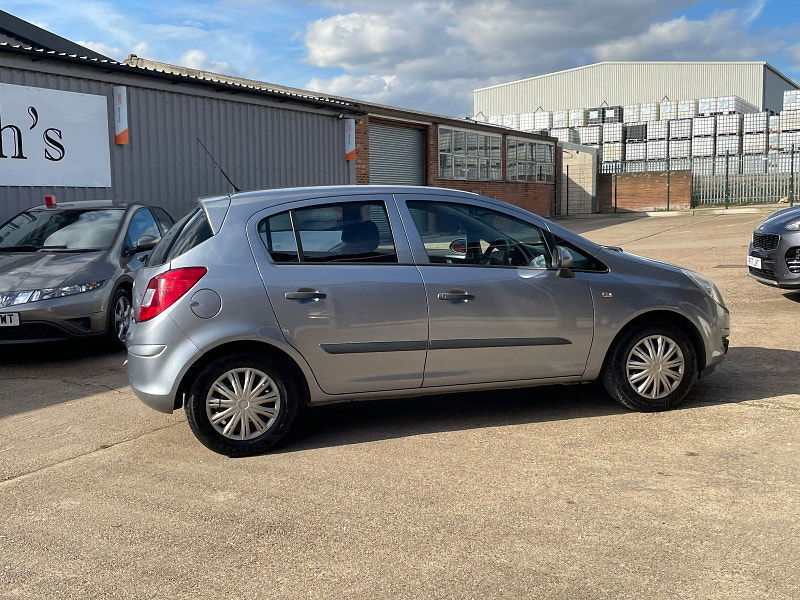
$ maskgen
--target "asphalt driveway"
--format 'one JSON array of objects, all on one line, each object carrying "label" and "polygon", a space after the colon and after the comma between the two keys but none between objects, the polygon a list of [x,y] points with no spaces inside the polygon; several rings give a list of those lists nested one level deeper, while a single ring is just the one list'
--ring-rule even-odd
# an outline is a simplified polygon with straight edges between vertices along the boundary
[{"label": "asphalt driveway", "polygon": [[233,461],[210,452],[192,438],[182,413],[161,416],[140,404],[126,386],[122,354],[108,354],[90,347],[55,346],[0,349],[0,598],[305,598],[481,598],[558,598],[567,600],[617,598],[790,599],[800,591],[800,295],[764,287],[749,279],[743,265],[750,232],[764,215],[740,214],[719,216],[573,219],[560,222],[596,241],[694,269],[715,279],[732,311],[731,353],[714,375],[699,382],[691,401],[679,410],[654,415],[624,412],[593,386],[573,386],[329,406],[311,410],[290,442],[278,453]]}]

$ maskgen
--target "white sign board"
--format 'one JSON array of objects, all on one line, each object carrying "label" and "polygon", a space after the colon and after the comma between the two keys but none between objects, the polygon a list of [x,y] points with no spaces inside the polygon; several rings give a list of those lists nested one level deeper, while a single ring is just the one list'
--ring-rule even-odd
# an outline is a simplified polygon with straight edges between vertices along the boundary
[{"label": "white sign board", "polygon": [[356,119],[344,119],[345,131],[345,161],[356,160]]},{"label": "white sign board", "polygon": [[103,96],[0,83],[0,186],[40,186],[111,187],[107,97]]}]

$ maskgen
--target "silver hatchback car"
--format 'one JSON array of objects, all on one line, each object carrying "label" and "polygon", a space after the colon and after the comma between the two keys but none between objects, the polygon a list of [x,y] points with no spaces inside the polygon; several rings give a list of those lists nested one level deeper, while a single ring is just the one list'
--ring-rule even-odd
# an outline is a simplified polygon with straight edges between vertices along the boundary
[{"label": "silver hatchback car", "polygon": [[654,411],[672,408],[685,398],[696,378],[710,372],[727,354],[730,315],[714,283],[697,273],[593,243],[525,210],[487,197],[453,190],[421,187],[343,186],[259,191],[207,198],[165,235],[136,277],[134,288],[135,321],[128,336],[128,379],[139,399],[154,409],[168,413],[184,405],[190,427],[201,442],[216,452],[236,457],[266,451],[285,436],[305,405],[349,400],[594,381],[600,378],[613,398],[632,410]]}]

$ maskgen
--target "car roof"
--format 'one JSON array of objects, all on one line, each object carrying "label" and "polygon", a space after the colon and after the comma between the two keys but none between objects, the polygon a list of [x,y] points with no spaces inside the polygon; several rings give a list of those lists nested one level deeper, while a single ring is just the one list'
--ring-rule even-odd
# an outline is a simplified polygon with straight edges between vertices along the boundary
[{"label": "car roof", "polygon": [[253,200],[281,203],[291,201],[330,196],[372,194],[419,193],[429,194],[439,192],[446,192],[451,195],[462,195],[475,197],[479,194],[446,188],[426,186],[391,185],[339,185],[337,186],[314,186],[260,190],[241,192],[230,195],[232,205],[246,204]]},{"label": "car roof", "polygon": [[89,201],[58,202],[56,207],[52,209],[48,209],[46,205],[38,205],[31,208],[32,209],[55,210],[70,208],[87,209],[93,209],[114,208],[125,209],[137,205],[137,203],[117,200],[87,200]]}]

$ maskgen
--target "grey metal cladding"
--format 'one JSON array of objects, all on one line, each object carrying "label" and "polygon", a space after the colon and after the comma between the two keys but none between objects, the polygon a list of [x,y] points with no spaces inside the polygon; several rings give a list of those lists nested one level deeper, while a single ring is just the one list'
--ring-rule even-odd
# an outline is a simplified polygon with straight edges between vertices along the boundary
[{"label": "grey metal cladding", "polygon": [[[779,111],[782,103],[782,89],[793,89],[792,83],[779,76],[764,62],[604,62],[474,90],[473,97],[475,114],[493,115],[535,112],[540,105],[545,110],[562,110],[600,106],[604,101],[611,105],[622,105],[646,102],[658,102],[665,96],[672,100],[732,95],[737,95],[757,106]],[[769,82],[766,97],[765,82]],[[779,93],[770,92],[774,87]]]},{"label": "grey metal cladding", "polygon": [[113,140],[112,83],[91,79],[96,69],[70,69],[81,76],[57,74],[30,69],[5,66],[0,62],[0,82],[101,95],[107,97],[111,162],[112,188],[39,187],[3,186],[0,207],[0,222],[33,205],[41,204],[44,194],[57,194],[59,201],[75,201],[110,198],[163,205],[176,220],[194,206],[197,197],[231,192],[231,188],[196,141],[199,136],[238,186],[244,190],[314,185],[334,185],[350,183],[350,168],[343,155],[344,125],[335,112],[276,107],[248,101],[246,92],[241,94],[241,101],[209,97],[207,88],[199,95],[141,87],[142,75],[132,77],[129,84],[125,75],[115,75],[118,85],[128,85],[129,145],[116,145]]}]

